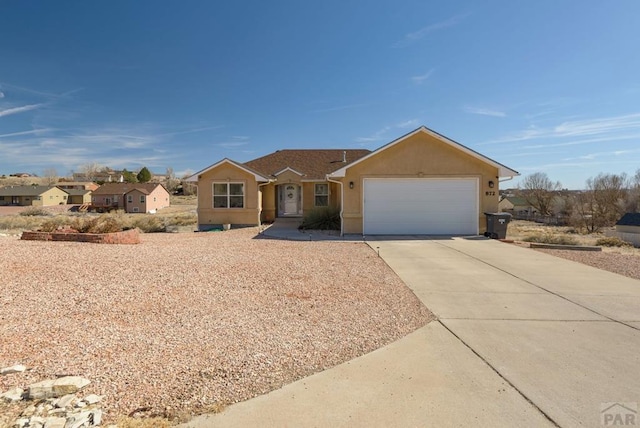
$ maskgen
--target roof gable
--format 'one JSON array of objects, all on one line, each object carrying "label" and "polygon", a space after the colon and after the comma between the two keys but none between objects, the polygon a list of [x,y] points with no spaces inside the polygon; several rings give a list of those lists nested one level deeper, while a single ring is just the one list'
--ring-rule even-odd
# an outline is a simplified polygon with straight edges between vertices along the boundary
[{"label": "roof gable", "polygon": [[621,219],[616,223],[616,225],[625,226],[640,226],[640,213],[625,213]]},{"label": "roof gable", "polygon": [[274,177],[282,173],[288,169],[308,180],[324,180],[328,174],[340,168],[346,164],[353,162],[371,153],[368,149],[284,149],[244,163],[244,165],[255,170],[260,172],[265,175]]},{"label": "roof gable", "polygon": [[344,177],[347,169],[388,149],[398,144],[419,133],[424,133],[431,136],[444,143],[483,162],[491,165],[497,168],[500,177],[511,177],[521,175],[516,171],[511,169],[469,148],[434,131],[424,126],[422,126],[381,147],[365,156],[360,158],[353,162],[346,165],[330,174],[329,175],[333,177]]},{"label": "roof gable", "polygon": [[225,157],[224,159],[197,172],[191,176],[186,179],[186,181],[191,182],[198,181],[199,176],[224,164],[229,164],[246,172],[254,176],[257,181],[271,181],[268,177],[253,169],[245,164],[241,164]]}]

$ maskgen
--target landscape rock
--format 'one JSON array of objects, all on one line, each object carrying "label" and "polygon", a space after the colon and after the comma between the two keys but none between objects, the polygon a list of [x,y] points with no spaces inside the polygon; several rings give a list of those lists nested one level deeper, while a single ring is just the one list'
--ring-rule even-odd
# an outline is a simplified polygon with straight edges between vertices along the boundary
[{"label": "landscape rock", "polygon": [[75,395],[71,394],[69,394],[62,397],[56,401],[54,402],[54,406],[60,408],[65,408],[68,406],[72,405],[74,400],[76,399]]},{"label": "landscape rock", "polygon": [[20,364],[0,369],[0,375],[5,375],[10,374],[23,372],[26,370],[26,366]]},{"label": "landscape rock", "polygon": [[0,397],[6,401],[11,402],[21,401],[23,397],[24,391],[23,389],[19,388],[15,388],[11,389],[2,394],[0,394]]},{"label": "landscape rock", "polygon": [[46,418],[45,419],[45,423],[44,427],[47,428],[64,428],[66,424],[66,418],[62,417],[48,417]]},{"label": "landscape rock", "polygon": [[22,428],[28,425],[29,423],[29,419],[25,418],[18,418],[14,423],[13,428]]},{"label": "landscape rock", "polygon": [[28,399],[41,399],[61,397],[61,396],[74,393],[90,384],[88,379],[78,376],[67,376],[52,380],[47,380],[35,383],[28,386]]},{"label": "landscape rock", "polygon": [[93,419],[92,412],[82,412],[71,416],[67,418],[65,428],[79,428],[87,424],[87,425],[91,423],[91,419]]},{"label": "landscape rock", "polygon": [[95,394],[91,394],[84,397],[83,401],[88,404],[90,405],[95,404],[101,401],[102,397]]}]

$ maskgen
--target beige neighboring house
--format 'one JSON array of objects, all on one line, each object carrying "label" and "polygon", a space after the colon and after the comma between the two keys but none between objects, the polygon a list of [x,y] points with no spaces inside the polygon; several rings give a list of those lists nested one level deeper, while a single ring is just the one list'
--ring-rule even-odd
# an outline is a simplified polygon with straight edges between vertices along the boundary
[{"label": "beige neighboring house", "polygon": [[504,212],[509,212],[518,215],[532,215],[536,213],[536,209],[529,204],[524,197],[507,196],[500,200],[499,205],[499,211]]},{"label": "beige neighboring house", "polygon": [[300,217],[318,207],[332,207],[340,211],[342,234],[388,235],[409,234],[432,235],[479,235],[487,229],[485,213],[498,211],[499,178],[520,175],[516,171],[423,126],[371,152],[367,150],[281,150],[251,161],[242,163],[225,158],[189,177],[187,181],[198,182],[198,222],[201,231],[227,224],[242,226],[256,225],[282,217]]},{"label": "beige neighboring house", "polygon": [[117,209],[123,209],[128,213],[154,213],[158,210],[170,206],[170,195],[166,188],[161,184],[157,183],[105,183],[96,190],[92,192],[92,204],[93,208]]},{"label": "beige neighboring house", "polygon": [[92,200],[92,191],[84,189],[63,189],[68,195],[68,204],[81,205],[86,205],[91,204]]},{"label": "beige neighboring house", "polygon": [[7,186],[0,189],[0,206],[6,206],[10,205],[21,206],[48,206],[64,204],[68,204],[68,193],[61,189],[55,186]]},{"label": "beige neighboring house", "polygon": [[605,231],[605,236],[614,236],[631,243],[636,247],[640,247],[640,213],[625,213],[615,225],[615,230],[609,230]]}]

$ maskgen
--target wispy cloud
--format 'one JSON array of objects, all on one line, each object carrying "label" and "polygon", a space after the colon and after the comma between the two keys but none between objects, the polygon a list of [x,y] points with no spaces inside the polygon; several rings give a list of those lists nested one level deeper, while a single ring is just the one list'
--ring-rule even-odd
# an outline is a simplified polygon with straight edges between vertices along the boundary
[{"label": "wispy cloud", "polygon": [[640,153],[640,149],[634,149],[632,150],[627,149],[623,150],[618,150],[606,151],[602,152],[590,153],[576,157],[572,157],[563,159],[563,161],[584,160],[594,160],[599,158],[608,157],[618,157],[624,155],[636,153]]},{"label": "wispy cloud", "polygon": [[0,117],[8,116],[10,115],[17,114],[33,110],[43,107],[46,104],[42,103],[38,103],[40,104],[34,104],[17,107],[9,108],[4,110],[0,110]]},{"label": "wispy cloud", "polygon": [[464,109],[465,112],[473,114],[480,115],[496,117],[506,117],[506,113],[498,110],[481,107],[465,106]]},{"label": "wispy cloud", "polygon": [[[566,121],[556,126],[548,127],[533,127],[493,140],[481,143],[480,145],[504,143],[509,143],[532,140],[545,139],[565,139],[581,137],[594,137],[581,140],[576,140],[558,143],[554,145],[571,145],[616,139],[640,138],[640,113],[634,113],[625,115],[582,120]],[[551,145],[543,144],[542,146],[548,147]]]},{"label": "wispy cloud", "polygon": [[442,21],[430,24],[415,31],[406,34],[403,39],[394,44],[394,47],[403,47],[411,44],[421,39],[434,32],[454,26],[458,24],[470,14],[467,14],[458,15]]},{"label": "wispy cloud", "polygon": [[399,123],[397,124],[396,125],[397,128],[413,128],[419,125],[419,119],[411,119]]},{"label": "wispy cloud", "polygon": [[22,131],[5,134],[0,134],[0,138],[10,138],[19,136],[32,135],[42,135],[55,130],[54,128],[38,128],[40,129],[35,129],[27,131]]},{"label": "wispy cloud", "polygon": [[421,84],[425,81],[429,79],[432,74],[434,73],[434,69],[430,69],[429,71],[421,75],[413,76],[412,75],[411,79],[415,84]]},{"label": "wispy cloud", "polygon": [[359,143],[368,143],[377,141],[381,140],[386,133],[392,128],[388,126],[386,126],[371,134],[370,136],[364,137],[358,137],[355,141]]},{"label": "wispy cloud", "polygon": [[212,130],[224,128],[224,125],[218,125],[216,126],[210,126],[184,130],[169,132],[161,134],[157,134],[160,136],[172,136],[185,134],[202,132]]},{"label": "wispy cloud", "polygon": [[310,112],[315,113],[328,112],[335,111],[351,109],[353,109],[361,107],[368,105],[369,104],[363,103],[359,103],[361,104],[354,104],[344,105],[332,107],[313,110]]},{"label": "wispy cloud", "polygon": [[220,147],[227,148],[231,148],[240,147],[248,144],[248,142],[234,141],[229,141],[225,142],[217,143],[216,145]]},{"label": "wispy cloud", "polygon": [[1,90],[0,92],[0,99],[4,98],[5,96],[5,95]]}]

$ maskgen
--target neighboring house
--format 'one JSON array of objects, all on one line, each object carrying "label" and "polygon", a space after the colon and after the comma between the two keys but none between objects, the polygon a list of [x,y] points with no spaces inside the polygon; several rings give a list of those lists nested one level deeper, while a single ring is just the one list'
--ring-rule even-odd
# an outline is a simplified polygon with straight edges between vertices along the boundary
[{"label": "neighboring house", "polygon": [[518,176],[517,172],[425,127],[421,127],[372,152],[365,150],[282,150],[242,164],[225,158],[202,170],[187,179],[198,184],[198,217],[199,229],[204,230],[227,224],[239,226],[254,225],[271,221],[278,217],[301,216],[315,208],[329,206],[340,210],[342,234],[394,234],[477,235],[487,230],[484,212],[495,212],[498,208],[498,178]]},{"label": "neighboring house", "polygon": [[631,243],[636,247],[640,247],[640,213],[627,213],[615,224],[615,231],[605,231],[605,235],[610,236],[614,236]]},{"label": "neighboring house", "polygon": [[69,195],[67,204],[77,204],[82,205],[91,204],[92,200],[92,191],[87,189],[75,189],[62,189]]},{"label": "neighboring house", "polygon": [[615,228],[617,232],[627,233],[631,233],[640,234],[640,213],[627,213],[622,216],[622,218],[616,223]]},{"label": "neighboring house", "polygon": [[14,173],[9,175],[11,177],[26,178],[33,177],[33,175],[29,173],[19,172],[18,173]]},{"label": "neighboring house", "polygon": [[500,200],[499,205],[499,211],[504,212],[509,212],[518,215],[531,215],[536,213],[536,209],[529,204],[524,197],[507,196]]},{"label": "neighboring house", "polygon": [[64,189],[69,189],[88,190],[92,191],[98,189],[99,185],[93,182],[87,181],[76,181],[72,182],[58,182],[57,187]]},{"label": "neighboring house", "polygon": [[14,205],[23,206],[47,206],[64,204],[68,204],[68,194],[63,190],[54,186],[7,186],[0,189],[0,206]]},{"label": "neighboring house", "polygon": [[158,210],[170,206],[170,197],[169,193],[163,185],[156,183],[106,183],[92,193],[92,206],[98,207],[124,209],[125,212],[132,213],[138,212],[145,213],[154,213]]}]

